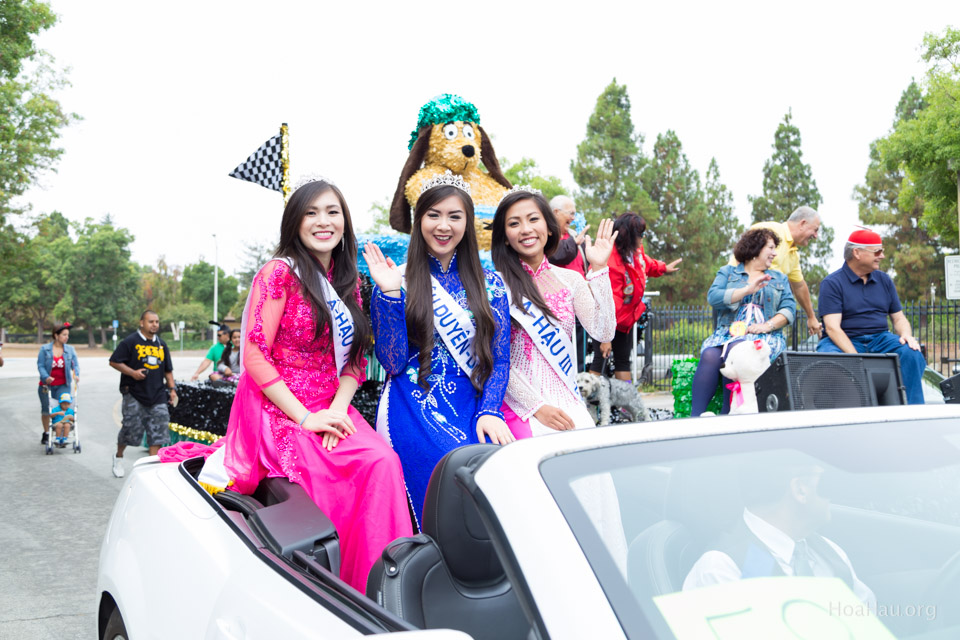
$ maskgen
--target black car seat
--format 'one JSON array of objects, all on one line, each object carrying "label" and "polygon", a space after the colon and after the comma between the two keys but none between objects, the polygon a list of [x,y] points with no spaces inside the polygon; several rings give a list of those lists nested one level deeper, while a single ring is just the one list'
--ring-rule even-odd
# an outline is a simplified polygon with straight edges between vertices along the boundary
[{"label": "black car seat", "polygon": [[428,484],[423,512],[422,534],[396,540],[387,547],[372,569],[367,584],[367,596],[403,619],[423,629],[448,628],[463,631],[477,640],[527,638],[531,628],[503,568],[473,500],[455,480],[455,472],[465,465],[477,462],[499,448],[493,445],[474,445],[457,449],[447,454],[437,465]]},{"label": "black car seat", "polygon": [[733,527],[741,516],[743,507],[735,463],[727,457],[678,462],[671,471],[664,509],[664,519],[648,527],[631,542],[628,551],[628,583],[638,601],[643,602],[658,595],[679,591],[687,574],[700,556],[721,533]]}]

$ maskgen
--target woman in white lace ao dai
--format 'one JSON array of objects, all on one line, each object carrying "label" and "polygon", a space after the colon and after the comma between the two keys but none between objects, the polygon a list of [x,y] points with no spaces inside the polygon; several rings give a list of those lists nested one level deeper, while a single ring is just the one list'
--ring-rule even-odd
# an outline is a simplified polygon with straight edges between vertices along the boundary
[{"label": "woman in white lace ao dai", "polygon": [[571,342],[576,318],[595,341],[611,341],[615,331],[615,310],[607,263],[614,245],[613,221],[603,220],[594,243],[587,239],[586,254],[591,266],[585,278],[575,271],[550,265],[548,258],[559,244],[559,225],[546,200],[537,192],[518,190],[508,194],[499,205],[493,221],[492,252],[495,265],[510,290],[512,323],[510,376],[505,397],[504,412],[507,423],[517,438],[596,426],[576,387],[576,351]]}]

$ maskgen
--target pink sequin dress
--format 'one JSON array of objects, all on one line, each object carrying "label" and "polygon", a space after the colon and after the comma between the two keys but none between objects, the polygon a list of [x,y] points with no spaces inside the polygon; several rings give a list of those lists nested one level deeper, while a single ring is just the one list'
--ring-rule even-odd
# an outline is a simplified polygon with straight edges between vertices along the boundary
[{"label": "pink sequin dress", "polygon": [[234,484],[229,488],[249,495],[264,477],[284,477],[302,486],[337,527],[341,545],[341,579],[364,593],[368,572],[387,544],[400,537],[413,535],[400,459],[386,441],[350,406],[349,415],[358,432],[343,439],[331,452],[322,447],[322,436],[300,427],[265,396],[261,390],[281,380],[311,412],[329,408],[340,384],[328,327],[316,341],[312,308],[302,295],[300,281],[283,261],[271,261],[255,276],[250,293],[248,325],[243,354],[243,370],[232,407],[225,443],[225,467]]},{"label": "pink sequin dress", "polygon": [[[572,419],[579,429],[596,426],[579,394],[574,394],[545,359],[526,331],[513,324],[511,331],[511,343],[510,376],[505,396],[505,420],[516,438],[520,438],[557,432],[541,424],[533,415],[545,404],[560,408]],[[559,321],[560,327],[572,341],[576,318],[595,341],[607,342],[613,338],[616,322],[614,303],[608,268],[588,273],[587,279],[575,271],[554,266],[545,258],[535,272],[524,263],[520,263],[537,285],[548,306]]]}]

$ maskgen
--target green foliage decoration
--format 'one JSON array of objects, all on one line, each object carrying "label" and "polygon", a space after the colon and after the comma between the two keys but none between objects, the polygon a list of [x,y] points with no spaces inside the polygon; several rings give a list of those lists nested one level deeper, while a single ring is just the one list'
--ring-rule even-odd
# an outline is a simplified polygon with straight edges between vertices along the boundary
[{"label": "green foliage decoration", "polygon": [[[690,417],[692,408],[692,388],[693,378],[700,358],[687,358],[685,359],[675,359],[671,365],[672,385],[672,392],[674,399],[674,418]],[[717,391],[708,405],[707,410],[719,415],[722,408],[722,386],[718,385]]]}]

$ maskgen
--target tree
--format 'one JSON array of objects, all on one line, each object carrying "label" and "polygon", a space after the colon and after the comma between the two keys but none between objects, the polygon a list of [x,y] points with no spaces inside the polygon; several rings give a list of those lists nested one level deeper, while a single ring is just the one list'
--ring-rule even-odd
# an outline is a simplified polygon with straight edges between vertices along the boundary
[{"label": "tree", "polygon": [[180,279],[183,271],[178,267],[168,265],[164,256],[160,256],[155,267],[142,267],[140,276],[141,308],[137,315],[138,319],[143,310],[150,309],[156,312],[163,318],[165,310],[180,303],[181,299],[181,288]]},{"label": "tree", "polygon": [[373,223],[363,232],[369,234],[384,234],[391,235],[399,233],[390,226],[389,217],[389,198],[385,200],[371,203],[369,210],[373,218]]},{"label": "tree", "polygon": [[[898,289],[904,297],[920,297],[931,283],[943,289],[943,252],[939,240],[930,234],[923,219],[924,201],[916,196],[916,192],[899,162],[884,162],[880,152],[881,139],[870,143],[870,160],[863,184],[855,187],[853,197],[858,203],[860,220],[868,225],[882,227],[887,268],[892,268],[896,276]],[[919,86],[913,80],[904,91],[897,106],[893,129],[902,121],[911,120],[927,106]],[[913,193],[913,197],[901,196],[904,185]]]},{"label": "tree", "polygon": [[77,240],[66,265],[65,278],[69,283],[68,294],[64,301],[77,323],[86,325],[88,329],[88,346],[95,347],[93,331],[96,327],[101,329],[101,339],[105,340],[105,327],[111,324],[112,320],[130,316],[136,312],[140,284],[139,269],[130,259],[130,246],[134,238],[127,229],[114,227],[112,220],[107,216],[98,223],[88,218],[79,226]]},{"label": "tree", "polygon": [[524,156],[517,164],[510,164],[506,158],[501,159],[500,164],[507,179],[514,185],[523,185],[532,187],[540,191],[548,201],[558,195],[569,195],[557,176],[546,176],[542,175],[535,160]]},{"label": "tree", "polygon": [[727,188],[720,183],[718,167],[715,160],[711,161],[707,176],[707,191],[703,189],[699,174],[690,164],[675,133],[669,130],[656,138],[651,161],[643,173],[643,186],[660,213],[655,227],[649,225],[644,246],[649,255],[668,262],[682,256],[687,267],[651,286],[659,289],[664,300],[673,303],[702,301],[717,270],[728,259],[734,240],[738,234],[739,226],[732,209],[732,197]]},{"label": "tree", "polygon": [[650,223],[655,221],[658,212],[642,188],[641,173],[647,161],[641,153],[643,137],[634,131],[631,115],[631,106],[626,86],[617,84],[615,77],[598,98],[595,109],[588,120],[585,138],[578,146],[576,158],[570,162],[571,172],[579,187],[576,199],[578,207],[586,216],[593,229],[597,228],[600,217],[627,211],[640,212]]},{"label": "tree", "polygon": [[192,330],[201,334],[208,329],[209,317],[209,311],[205,309],[203,304],[195,302],[189,303],[177,304],[167,307],[161,315],[160,313],[161,326],[182,321],[185,323],[185,330]]},{"label": "tree", "polygon": [[[803,162],[800,131],[792,122],[792,111],[788,111],[783,120],[778,126],[774,136],[773,155],[764,164],[763,194],[759,196],[747,196],[752,205],[752,222],[771,221],[784,222],[798,206],[807,206],[817,209],[823,201],[813,177],[811,166]],[[822,219],[818,238],[800,252],[801,264],[805,279],[812,293],[816,295],[820,281],[827,275],[828,261],[832,254],[833,229]]]},{"label": "tree", "polygon": [[924,106],[915,113],[915,117],[899,120],[892,134],[878,142],[879,155],[888,168],[897,167],[903,169],[903,178],[900,185],[899,208],[910,210],[919,198],[923,203],[922,222],[931,235],[940,237],[945,246],[956,247],[958,237],[957,201],[960,178],[960,29],[946,28],[942,35],[925,34],[922,58],[931,65],[924,83]]},{"label": "tree", "polygon": [[[16,233],[13,250],[10,255],[11,261],[5,264],[6,274],[2,281],[6,321],[22,321],[36,327],[38,343],[44,340],[45,329],[68,288],[68,283],[65,277],[66,266],[72,254],[73,242],[68,233],[68,223],[61,213],[54,212],[48,216],[42,216],[33,223],[31,235]],[[60,318],[65,317],[61,310]]]},{"label": "tree", "polygon": [[[214,267],[202,260],[195,264],[188,265],[184,268],[181,282],[183,298],[183,302],[197,302],[203,304],[209,315],[209,319],[220,320],[220,318],[213,318],[213,309]],[[236,304],[239,296],[239,281],[234,276],[226,276],[223,268],[218,268],[218,313],[225,314]]]},{"label": "tree", "polygon": [[34,39],[36,35],[54,25],[57,19],[47,3],[36,0],[4,0],[0,5],[0,224],[5,218],[6,214],[20,212],[11,208],[11,199],[24,193],[40,173],[51,169],[63,150],[54,146],[62,128],[78,117],[74,114],[65,113],[51,94],[67,84],[64,75],[39,60],[50,58],[35,48]]}]

